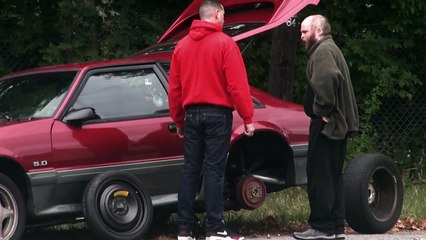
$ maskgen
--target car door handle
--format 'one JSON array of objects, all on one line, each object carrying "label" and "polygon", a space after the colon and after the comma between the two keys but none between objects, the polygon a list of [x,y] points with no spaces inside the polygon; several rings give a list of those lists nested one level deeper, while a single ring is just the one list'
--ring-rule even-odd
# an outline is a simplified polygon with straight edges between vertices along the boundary
[{"label": "car door handle", "polygon": [[173,133],[176,133],[177,132],[177,128],[175,123],[170,123],[168,126],[168,130]]}]

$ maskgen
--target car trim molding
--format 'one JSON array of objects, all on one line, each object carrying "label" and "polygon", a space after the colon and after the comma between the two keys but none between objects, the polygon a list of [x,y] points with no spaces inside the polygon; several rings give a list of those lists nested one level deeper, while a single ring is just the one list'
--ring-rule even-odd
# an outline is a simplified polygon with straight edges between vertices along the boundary
[{"label": "car trim molding", "polygon": [[183,163],[183,158],[171,159],[112,165],[107,166],[91,167],[80,169],[75,169],[53,170],[33,172],[27,173],[30,181],[31,197],[34,204],[31,209],[34,217],[41,217],[56,216],[57,214],[72,213],[76,214],[81,213],[81,194],[90,180],[98,174],[113,170],[124,171],[140,178],[150,192],[154,206],[174,203],[177,199],[177,195],[173,194],[168,194],[165,192],[175,192],[173,186],[169,187],[164,185],[158,186],[152,186],[153,179],[160,178],[172,172],[177,172]]},{"label": "car trim molding", "polygon": [[295,145],[290,145],[290,148],[291,146],[293,152],[294,172],[295,180],[294,178],[295,183],[293,184],[298,185],[303,185],[307,183],[306,171],[306,167],[308,148],[308,144],[297,144]]},{"label": "car trim molding", "polygon": [[[32,184],[36,184],[42,179],[54,177],[66,177],[81,176],[97,174],[102,173],[106,171],[113,170],[128,170],[132,171],[143,168],[144,169],[161,167],[165,165],[169,166],[176,165],[181,165],[183,162],[183,158],[176,159],[170,159],[155,161],[151,161],[132,163],[120,163],[115,165],[101,166],[83,168],[75,169],[53,170],[36,171],[28,173]],[[43,183],[43,181],[40,182]]]}]

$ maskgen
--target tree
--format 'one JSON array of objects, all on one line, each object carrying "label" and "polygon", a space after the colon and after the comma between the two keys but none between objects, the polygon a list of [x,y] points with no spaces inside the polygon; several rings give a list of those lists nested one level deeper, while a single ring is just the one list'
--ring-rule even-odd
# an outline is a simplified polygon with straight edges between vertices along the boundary
[{"label": "tree", "polygon": [[[361,1],[339,0],[322,1],[316,6],[308,7],[299,14],[300,20],[311,14],[322,14],[328,17],[332,26],[333,38],[341,48],[350,67],[352,79],[356,93],[361,119],[361,134],[353,141],[351,153],[380,151],[400,159],[400,165],[414,167],[412,157],[424,158],[424,133],[419,133],[418,129],[424,129],[425,125],[421,119],[426,119],[424,108],[419,102],[424,102],[425,83],[426,70],[423,66],[426,56],[426,49],[422,46],[426,39],[426,2],[413,0],[365,0]],[[279,72],[283,73],[286,68],[290,68],[292,64],[296,64],[296,79],[293,83],[293,92],[292,99],[301,102],[306,84],[305,68],[307,59],[306,53],[299,44],[294,62],[287,62],[288,48],[274,46],[283,46],[282,40],[274,38],[271,54],[271,63],[269,92],[276,96],[288,99],[284,92],[289,83],[281,76],[277,77]],[[395,124],[397,117],[406,116],[402,122],[406,126],[402,128],[396,128]],[[406,112],[406,106],[419,104],[416,112]],[[288,33],[282,32],[281,38],[289,38]],[[405,137],[397,138],[398,134]],[[393,148],[384,148],[391,145]]]},{"label": "tree", "polygon": [[293,84],[295,77],[295,65],[296,51],[298,42],[299,30],[296,23],[296,18],[292,18],[285,24],[273,30],[272,38],[271,57],[269,72],[269,76],[268,93],[279,98],[287,100],[291,100],[293,91]]},{"label": "tree", "polygon": [[[407,112],[403,111],[406,106],[416,104],[413,100],[424,99],[419,97],[426,91],[424,81],[426,72],[424,66],[426,52],[423,44],[426,39],[426,2],[413,0],[367,0],[361,1],[333,0],[320,2],[317,11],[322,13],[330,19],[334,39],[342,49],[350,68],[359,106],[361,122],[361,133],[354,141],[352,152],[365,152],[380,151],[399,159],[399,164],[412,167],[409,156],[425,157],[424,152],[425,145],[424,134],[416,134],[418,130],[424,128],[425,113],[422,109],[422,105],[418,104],[418,110],[414,112]],[[406,117],[401,123],[408,127],[397,128],[395,120],[402,115]],[[396,139],[397,133],[401,137]]]},{"label": "tree", "polygon": [[0,6],[0,74],[37,66],[84,61],[118,58],[124,57],[135,51],[146,47],[154,43],[184,8],[190,0],[181,1],[177,0],[146,0],[142,1],[136,0],[121,1],[107,0],[79,0],[71,1],[63,0],[59,1],[55,0],[31,1],[2,0]]},{"label": "tree", "polygon": [[[35,1],[21,0],[0,0],[0,74],[45,65],[104,59],[121,58],[156,42],[162,34],[191,0],[129,0],[125,1],[103,0],[39,0]],[[382,112],[391,108],[396,109],[405,107],[401,105],[388,106],[392,99],[399,99],[406,104],[412,103],[425,93],[426,68],[422,65],[426,62],[426,49],[423,45],[426,39],[426,2],[417,0],[323,0],[316,6],[309,6],[298,14],[297,23],[308,15],[319,13],[328,17],[332,26],[333,38],[341,48],[349,65],[361,116],[362,135],[358,137],[355,152],[375,150],[380,143],[391,140],[384,139],[383,135],[393,135],[391,131],[377,131],[381,125],[373,120],[393,116]],[[277,29],[266,33],[248,42],[249,46],[243,55],[245,60],[251,84],[262,89],[267,89],[277,97],[301,103],[306,84],[305,68],[308,57],[302,45],[298,43],[298,27],[292,28],[282,26]],[[424,146],[424,134],[415,134],[415,129],[423,129],[423,125],[403,131],[414,136],[397,147],[414,146]],[[426,119],[425,111],[419,110],[423,115],[413,117],[409,119]],[[400,110],[399,115],[406,114]]]}]

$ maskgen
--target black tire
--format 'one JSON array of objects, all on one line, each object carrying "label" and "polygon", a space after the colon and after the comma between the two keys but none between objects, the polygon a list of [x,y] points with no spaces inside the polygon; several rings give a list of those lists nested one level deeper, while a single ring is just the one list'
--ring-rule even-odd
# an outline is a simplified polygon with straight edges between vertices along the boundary
[{"label": "black tire", "polygon": [[26,211],[24,202],[23,197],[21,192],[14,182],[7,176],[1,173],[0,174],[0,239],[19,240],[24,232],[26,223]]},{"label": "black tire", "polygon": [[354,230],[360,233],[367,234],[375,234],[387,232],[395,225],[401,213],[403,202],[403,186],[401,174],[395,163],[391,159],[384,155],[380,154],[365,154],[351,161],[346,168],[344,175],[346,218],[348,225]]},{"label": "black tire", "polygon": [[101,174],[92,179],[87,186],[83,198],[83,211],[86,223],[91,231],[92,231],[103,239],[118,240],[132,240],[141,239],[151,225],[153,214],[153,207],[151,198],[149,193],[143,186],[140,180],[131,174],[119,171],[110,171]]}]

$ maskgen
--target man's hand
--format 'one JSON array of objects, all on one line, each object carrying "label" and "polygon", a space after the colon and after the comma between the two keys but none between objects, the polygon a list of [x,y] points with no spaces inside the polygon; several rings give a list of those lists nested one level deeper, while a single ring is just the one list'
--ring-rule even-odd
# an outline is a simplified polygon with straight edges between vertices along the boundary
[{"label": "man's hand", "polygon": [[245,135],[249,136],[253,136],[255,129],[254,124],[252,123],[250,124],[246,124],[244,125],[245,129],[244,134],[245,132]]},{"label": "man's hand", "polygon": [[176,131],[177,129],[177,133],[180,138],[183,138],[184,136],[184,129],[182,128],[177,128]]}]

